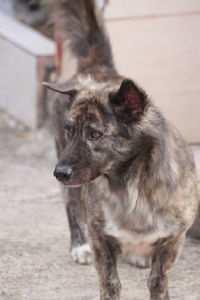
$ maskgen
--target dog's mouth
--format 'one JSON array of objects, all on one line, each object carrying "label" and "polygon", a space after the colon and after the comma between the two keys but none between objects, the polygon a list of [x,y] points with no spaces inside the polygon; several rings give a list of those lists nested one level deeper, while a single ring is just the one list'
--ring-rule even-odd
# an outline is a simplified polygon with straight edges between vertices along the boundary
[{"label": "dog's mouth", "polygon": [[70,184],[67,182],[61,182],[62,184],[69,187],[76,188],[80,187],[85,183],[79,184]]},{"label": "dog's mouth", "polygon": [[100,171],[96,169],[97,170],[93,170],[89,168],[72,168],[68,166],[61,166],[57,165],[55,169],[53,174],[59,182],[69,187],[79,187],[84,184],[87,184],[91,182],[101,175]]}]

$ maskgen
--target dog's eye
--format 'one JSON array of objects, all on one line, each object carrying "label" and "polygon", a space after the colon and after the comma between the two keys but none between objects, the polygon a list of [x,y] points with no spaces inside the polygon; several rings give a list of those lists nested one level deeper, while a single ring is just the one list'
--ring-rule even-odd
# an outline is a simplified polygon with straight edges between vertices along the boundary
[{"label": "dog's eye", "polygon": [[89,137],[90,140],[96,140],[100,138],[103,134],[101,132],[94,130],[90,132]]},{"label": "dog's eye", "polygon": [[67,135],[72,135],[73,131],[73,129],[69,124],[65,124],[65,126],[64,127]]}]

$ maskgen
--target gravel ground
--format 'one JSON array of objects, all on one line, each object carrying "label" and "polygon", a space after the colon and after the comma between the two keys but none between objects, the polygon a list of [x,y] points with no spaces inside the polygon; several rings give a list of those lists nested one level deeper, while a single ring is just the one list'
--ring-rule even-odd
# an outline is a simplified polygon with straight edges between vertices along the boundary
[{"label": "gravel ground", "polygon": [[[0,225],[0,300],[93,300],[98,299],[98,286],[96,272],[92,266],[79,266],[72,262],[68,253],[69,241],[69,236],[67,220],[65,214],[64,205],[60,196],[59,186],[52,176],[52,171],[56,160],[52,138],[47,130],[32,132],[26,129],[2,112],[0,112],[0,204],[1,208]],[[178,300],[200,300],[200,241],[188,239],[184,247],[182,255],[171,273],[170,288],[171,299]],[[119,263],[119,271],[122,284],[122,300],[143,300],[148,299],[148,291],[146,285],[149,269],[137,269],[125,264]],[[200,147],[194,147],[195,156],[200,165]]]}]

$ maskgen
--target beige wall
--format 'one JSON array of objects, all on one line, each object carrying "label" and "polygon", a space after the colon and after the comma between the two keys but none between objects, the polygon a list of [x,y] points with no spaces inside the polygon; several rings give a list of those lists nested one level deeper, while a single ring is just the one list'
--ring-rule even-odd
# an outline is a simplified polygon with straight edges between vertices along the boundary
[{"label": "beige wall", "polygon": [[181,132],[190,143],[200,143],[200,38],[200,0],[171,0],[167,1],[161,0],[110,0],[106,12],[107,27],[113,48],[114,57],[119,72],[124,75],[135,79],[147,92],[164,113]]},{"label": "beige wall", "polygon": [[110,19],[128,17],[154,16],[157,16],[171,14],[180,14],[191,13],[200,11],[200,0],[108,0],[108,5],[106,8],[105,16],[106,14],[106,19]]}]

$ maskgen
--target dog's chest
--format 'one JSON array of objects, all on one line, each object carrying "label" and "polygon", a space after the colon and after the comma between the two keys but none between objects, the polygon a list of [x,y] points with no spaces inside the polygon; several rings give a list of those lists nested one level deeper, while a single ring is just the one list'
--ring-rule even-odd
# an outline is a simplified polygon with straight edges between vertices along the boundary
[{"label": "dog's chest", "polygon": [[140,197],[139,193],[136,187],[132,187],[132,189],[128,194],[126,199],[120,199],[120,197],[116,195],[110,194],[108,200],[104,202],[102,206],[104,214],[105,222],[104,229],[105,233],[117,239],[117,240],[121,246],[122,252],[127,254],[142,255],[150,255],[153,249],[153,245],[158,239],[169,236],[169,229],[165,228],[165,227],[162,221],[151,209],[148,203],[148,200]]}]

